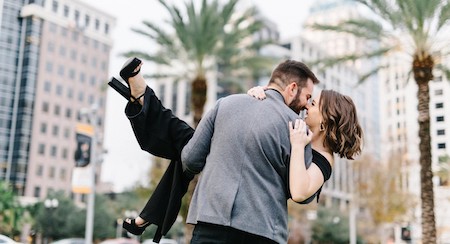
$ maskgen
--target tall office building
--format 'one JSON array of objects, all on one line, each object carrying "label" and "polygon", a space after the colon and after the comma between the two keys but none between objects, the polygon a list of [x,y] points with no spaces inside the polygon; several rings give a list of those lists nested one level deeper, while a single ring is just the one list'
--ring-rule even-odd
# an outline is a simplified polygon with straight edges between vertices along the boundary
[{"label": "tall office building", "polygon": [[[95,124],[96,134],[101,140],[103,130],[106,99],[105,84],[108,79],[108,71],[110,52],[112,46],[111,31],[115,24],[115,18],[78,0],[2,0],[0,4],[1,21],[0,38],[0,81],[1,85],[0,116],[0,160],[1,166],[0,179],[10,182],[20,196],[43,198],[52,190],[62,190],[69,194],[71,190],[71,176],[74,165],[74,153],[76,148],[75,131],[76,123],[87,122]],[[95,109],[98,120],[88,122],[80,111]]]}]

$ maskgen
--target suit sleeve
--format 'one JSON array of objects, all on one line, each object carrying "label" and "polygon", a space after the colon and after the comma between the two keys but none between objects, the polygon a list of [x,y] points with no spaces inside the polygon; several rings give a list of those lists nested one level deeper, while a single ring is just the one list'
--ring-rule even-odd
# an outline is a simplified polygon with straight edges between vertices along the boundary
[{"label": "suit sleeve", "polygon": [[181,160],[183,164],[183,169],[188,172],[192,174],[197,174],[201,172],[206,162],[206,158],[210,151],[211,143],[214,132],[214,124],[220,102],[220,99],[216,104],[214,108],[211,110],[203,117],[198,125],[192,138],[187,144],[182,151]]},{"label": "suit sleeve", "polygon": [[181,120],[173,114],[171,110],[164,107],[151,88],[147,87],[145,92],[143,105],[129,102],[125,109],[125,113],[130,122],[136,138],[141,148],[142,149],[156,156],[178,161],[181,157],[181,151],[194,134],[194,129],[188,125],[185,121]]}]

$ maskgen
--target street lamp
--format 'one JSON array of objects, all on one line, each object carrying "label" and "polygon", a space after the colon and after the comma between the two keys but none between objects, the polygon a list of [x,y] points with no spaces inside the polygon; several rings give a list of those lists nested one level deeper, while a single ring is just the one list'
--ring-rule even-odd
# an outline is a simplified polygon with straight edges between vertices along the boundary
[{"label": "street lamp", "polygon": [[55,209],[59,206],[59,202],[58,199],[52,198],[50,199],[45,199],[44,203],[44,207],[46,208],[49,213],[49,217],[47,219],[47,224],[48,230],[45,230],[46,236],[45,243],[48,243],[49,241],[49,232],[52,236],[54,234],[53,231],[53,229],[51,223],[53,215],[52,213],[54,209]]}]

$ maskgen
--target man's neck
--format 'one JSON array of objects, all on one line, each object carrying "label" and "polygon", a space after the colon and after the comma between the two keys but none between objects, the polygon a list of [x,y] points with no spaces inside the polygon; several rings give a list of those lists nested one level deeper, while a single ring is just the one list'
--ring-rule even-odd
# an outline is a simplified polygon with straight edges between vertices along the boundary
[{"label": "man's neck", "polygon": [[287,100],[286,95],[284,91],[284,89],[283,89],[278,85],[274,83],[270,84],[266,87],[269,89],[275,90],[275,91],[279,92],[282,96],[285,103],[286,104],[287,104]]}]

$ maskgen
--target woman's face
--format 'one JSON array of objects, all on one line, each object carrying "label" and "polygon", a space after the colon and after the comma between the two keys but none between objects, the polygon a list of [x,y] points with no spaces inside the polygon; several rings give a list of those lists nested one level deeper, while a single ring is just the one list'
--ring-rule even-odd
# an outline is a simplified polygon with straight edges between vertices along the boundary
[{"label": "woman's face", "polygon": [[319,95],[312,99],[312,101],[306,105],[306,114],[305,123],[309,126],[311,130],[314,130],[314,128],[320,128],[320,123],[324,121],[323,120],[320,107],[319,105],[320,97],[321,93]]}]

